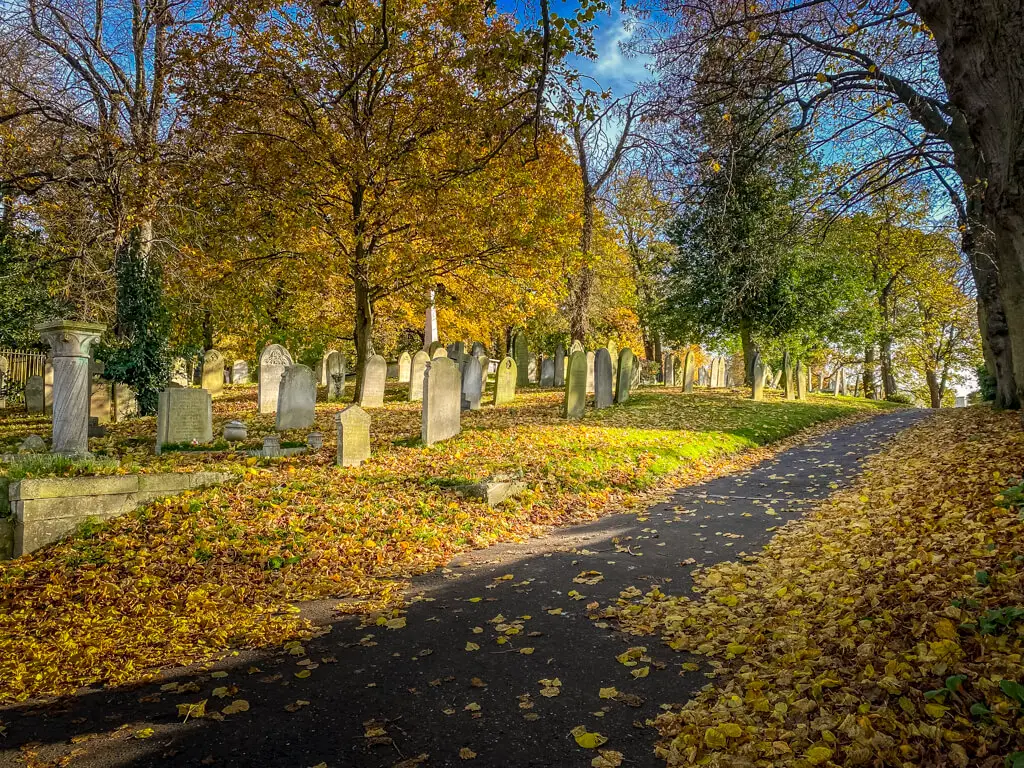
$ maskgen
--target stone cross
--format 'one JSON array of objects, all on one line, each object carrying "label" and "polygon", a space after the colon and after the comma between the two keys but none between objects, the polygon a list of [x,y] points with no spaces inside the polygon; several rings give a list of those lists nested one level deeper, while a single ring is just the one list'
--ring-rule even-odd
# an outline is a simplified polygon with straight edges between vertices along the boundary
[{"label": "stone cross", "polygon": [[317,385],[315,372],[307,366],[298,364],[286,367],[280,382],[278,403],[276,413],[276,431],[281,431],[311,427],[314,422]]},{"label": "stone cross", "polygon": [[587,390],[586,386],[588,369],[587,354],[581,351],[570,353],[565,388],[565,397],[563,407],[563,416],[568,419],[580,419],[584,414],[587,396]]},{"label": "stone cross", "polygon": [[261,353],[259,360],[258,383],[258,411],[262,414],[274,413],[277,407],[280,384],[285,369],[293,364],[292,356],[283,346],[276,344],[268,344]]},{"label": "stone cross", "polygon": [[505,357],[499,365],[496,375],[494,405],[501,405],[510,401],[514,400],[517,380],[517,366],[515,361],[510,357]]},{"label": "stone cross", "polygon": [[35,327],[50,346],[54,375],[53,399],[53,429],[52,448],[54,453],[71,454],[86,454],[88,450],[88,433],[90,382],[89,357],[92,346],[107,328],[103,324],[69,321],[51,321]]},{"label": "stone cross", "polygon": [[458,435],[461,429],[461,378],[458,365],[452,360],[445,358],[434,358],[426,368],[423,389],[423,403],[421,417],[421,438],[424,445],[429,445]]},{"label": "stone cross", "polygon": [[428,353],[422,350],[415,353],[411,358],[409,384],[408,401],[413,402],[422,400],[424,374],[426,365],[430,360]]},{"label": "stone cross", "polygon": [[358,404],[364,408],[383,407],[387,368],[386,360],[380,355],[372,355],[367,359],[365,369],[363,373],[362,389]]},{"label": "stone cross", "polygon": [[610,351],[606,348],[600,348],[595,352],[594,365],[594,406],[599,409],[611,406],[614,402],[613,379]]},{"label": "stone cross", "polygon": [[337,435],[337,447],[336,462],[338,466],[359,466],[366,460],[370,458],[370,416],[359,405],[351,405],[334,415]]}]

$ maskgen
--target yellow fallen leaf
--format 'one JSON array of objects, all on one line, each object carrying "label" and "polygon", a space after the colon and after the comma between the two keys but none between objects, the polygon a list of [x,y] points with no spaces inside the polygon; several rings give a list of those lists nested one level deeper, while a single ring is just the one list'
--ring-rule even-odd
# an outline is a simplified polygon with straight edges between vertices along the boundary
[{"label": "yellow fallen leaf", "polygon": [[250,707],[249,702],[243,699],[239,699],[234,701],[220,711],[224,714],[229,715],[238,713],[248,711]]},{"label": "yellow fallen leaf", "polygon": [[146,739],[152,737],[155,733],[153,728],[147,727],[138,730],[134,732],[133,737],[137,739]]},{"label": "yellow fallen leaf", "polygon": [[304,679],[310,677],[311,673],[309,669],[304,669],[294,674],[295,678]]},{"label": "yellow fallen leaf", "polygon": [[823,746],[816,746],[809,749],[805,752],[804,757],[810,765],[820,765],[831,759],[833,753],[830,748]]},{"label": "yellow fallen leaf", "polygon": [[624,757],[622,753],[612,750],[599,750],[599,755],[592,760],[591,764],[592,768],[619,768],[623,761]]},{"label": "yellow fallen leaf", "polygon": [[465,646],[465,651],[476,651],[480,649],[480,647],[478,644],[471,642],[467,642]]},{"label": "yellow fallen leaf", "polygon": [[599,697],[603,699],[611,699],[618,695],[618,690],[614,687],[599,688]]},{"label": "yellow fallen leaf", "polygon": [[398,629],[406,627],[406,617],[398,617],[388,620],[386,623],[386,627],[391,630]]},{"label": "yellow fallen leaf", "polygon": [[608,738],[598,733],[594,733],[588,732],[584,726],[581,725],[574,728],[570,732],[579,746],[588,749],[595,749],[608,741]]},{"label": "yellow fallen leaf", "polygon": [[459,755],[460,759],[465,760],[469,760],[474,758],[478,755],[474,751],[467,747],[460,748]]},{"label": "yellow fallen leaf", "polygon": [[645,678],[649,675],[650,668],[649,666],[645,666],[632,670],[631,669],[631,674],[634,678],[638,679]]},{"label": "yellow fallen leaf", "polygon": [[531,647],[524,647],[519,650],[519,653],[525,655],[529,655],[533,654],[535,649]]},{"label": "yellow fallen leaf", "polygon": [[195,703],[178,704],[177,709],[178,715],[186,720],[190,718],[202,718],[205,714],[205,708],[208,700],[205,699]]}]

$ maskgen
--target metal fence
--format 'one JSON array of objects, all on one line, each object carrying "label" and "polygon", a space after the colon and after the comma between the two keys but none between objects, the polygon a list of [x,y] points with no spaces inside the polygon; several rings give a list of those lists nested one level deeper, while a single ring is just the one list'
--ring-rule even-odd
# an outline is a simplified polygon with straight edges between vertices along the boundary
[{"label": "metal fence", "polygon": [[25,385],[30,376],[44,376],[48,356],[43,352],[19,350],[7,348],[0,348],[0,372],[3,368],[3,360],[6,360],[6,373],[0,377],[0,398],[10,401],[19,402],[23,400]]}]

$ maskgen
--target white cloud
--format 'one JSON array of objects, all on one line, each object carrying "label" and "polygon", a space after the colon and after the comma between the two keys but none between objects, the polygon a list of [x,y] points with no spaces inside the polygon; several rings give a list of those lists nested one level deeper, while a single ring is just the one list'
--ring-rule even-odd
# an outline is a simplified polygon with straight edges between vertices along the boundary
[{"label": "white cloud", "polygon": [[576,62],[578,68],[584,73],[592,77],[603,87],[611,88],[615,93],[620,94],[633,90],[638,83],[651,79],[652,75],[647,66],[650,61],[650,57],[626,53],[623,49],[633,37],[633,30],[629,29],[626,20],[618,9],[613,9],[610,13],[598,19],[595,32],[595,46],[598,56],[595,61],[581,59]]}]

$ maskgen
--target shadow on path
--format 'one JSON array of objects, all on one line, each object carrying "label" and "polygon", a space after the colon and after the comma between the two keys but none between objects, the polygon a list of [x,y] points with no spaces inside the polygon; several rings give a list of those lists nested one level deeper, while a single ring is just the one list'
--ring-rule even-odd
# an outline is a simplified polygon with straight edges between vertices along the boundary
[{"label": "shadow on path", "polygon": [[[749,471],[683,489],[641,515],[614,515],[519,545],[503,545],[465,555],[445,569],[415,580],[411,591],[420,595],[407,609],[404,628],[359,627],[357,619],[334,619],[323,635],[304,644],[302,656],[280,649],[241,653],[207,669],[180,669],[161,680],[191,684],[191,692],[160,691],[160,684],[93,692],[42,706],[9,707],[0,713],[7,730],[0,765],[23,765],[28,754],[49,762],[75,751],[74,766],[331,766],[589,766],[597,751],[579,748],[569,731],[581,724],[610,738],[604,748],[624,752],[629,768],[664,765],[652,755],[656,732],[643,724],[658,714],[661,703],[681,703],[708,682],[702,671],[682,672],[679,665],[693,658],[670,651],[655,637],[631,638],[587,618],[587,603],[610,604],[627,587],[689,593],[691,569],[755,552],[768,543],[774,529],[856,477],[862,460],[928,412],[897,411],[839,430],[787,451]],[[242,698],[249,711],[181,723],[176,705],[206,699],[211,712]],[[638,680],[615,657],[633,645],[647,646],[650,675]],[[599,688],[614,686],[624,697],[599,699]],[[573,582],[586,570],[600,573],[597,583]],[[148,739],[131,737],[144,726],[155,731]],[[477,753],[468,763],[459,755],[462,747]],[[220,686],[231,690],[223,699],[211,694]],[[555,697],[541,695],[544,687],[559,689]],[[540,684],[558,678],[560,686]]]}]

